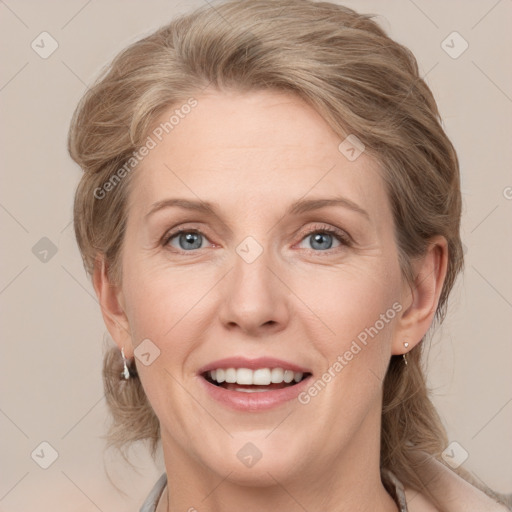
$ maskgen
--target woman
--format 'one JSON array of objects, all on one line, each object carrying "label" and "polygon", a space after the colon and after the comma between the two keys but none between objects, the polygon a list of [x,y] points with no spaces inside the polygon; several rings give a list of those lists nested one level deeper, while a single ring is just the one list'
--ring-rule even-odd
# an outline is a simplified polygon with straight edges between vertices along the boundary
[{"label": "woman", "polygon": [[161,442],[166,469],[141,511],[327,510],[420,511],[505,510],[498,496],[469,483],[461,468],[454,472],[442,463],[442,453],[448,446],[445,430],[428,396],[421,361],[422,343],[432,325],[443,320],[450,291],[463,265],[460,229],[461,202],[457,153],[441,127],[437,107],[410,51],[390,39],[369,17],[332,3],[303,0],[237,0],[200,10],[174,21],[123,51],[79,104],[70,128],[69,153],[85,171],[75,196],[75,231],[87,272],[91,275],[107,327],[117,346],[105,356],[104,371],[106,393],[114,419],[110,441],[119,447],[138,440],[150,440],[154,453]]}]

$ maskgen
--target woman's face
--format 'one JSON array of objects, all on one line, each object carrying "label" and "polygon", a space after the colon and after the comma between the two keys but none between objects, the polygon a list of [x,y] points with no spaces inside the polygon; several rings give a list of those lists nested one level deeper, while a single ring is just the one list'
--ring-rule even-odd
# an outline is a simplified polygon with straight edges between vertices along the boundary
[{"label": "woman's face", "polygon": [[[382,381],[398,337],[397,321],[408,297],[399,269],[392,215],[378,165],[367,155],[345,145],[313,109],[293,95],[276,92],[224,93],[212,91],[196,98],[198,104],[173,127],[157,144],[134,171],[122,258],[123,283],[118,296],[132,335],[122,342],[127,356],[135,355],[140,378],[151,404],[160,421],[166,461],[177,462],[243,482],[272,483],[331,471],[334,475],[341,462],[364,459],[379,448]],[[253,368],[260,372],[238,371],[239,384],[216,386],[205,379],[204,369]],[[241,384],[245,378],[262,383],[292,375],[272,369],[304,370],[307,379],[295,385],[274,383],[269,389]],[[158,121],[166,122],[179,105],[165,112]],[[319,201],[340,200],[336,203],[320,205]],[[273,358],[281,361],[254,361],[259,358]],[[223,373],[231,381],[232,370]]]}]

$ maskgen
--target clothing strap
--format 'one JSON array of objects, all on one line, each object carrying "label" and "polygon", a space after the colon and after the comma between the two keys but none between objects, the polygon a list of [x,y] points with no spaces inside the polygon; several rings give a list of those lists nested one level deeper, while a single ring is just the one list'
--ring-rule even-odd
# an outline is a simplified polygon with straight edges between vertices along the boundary
[{"label": "clothing strap", "polygon": [[408,509],[406,501],[405,490],[403,485],[390,470],[381,467],[381,475],[383,484],[388,492],[394,499],[398,506],[400,512],[408,512]]}]

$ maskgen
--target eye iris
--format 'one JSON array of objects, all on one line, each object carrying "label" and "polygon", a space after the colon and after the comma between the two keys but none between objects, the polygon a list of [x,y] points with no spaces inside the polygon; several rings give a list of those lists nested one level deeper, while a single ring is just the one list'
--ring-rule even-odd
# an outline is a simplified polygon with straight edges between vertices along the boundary
[{"label": "eye iris", "polygon": [[[194,233],[188,232],[190,233],[180,234],[179,240],[180,242],[180,247],[184,249],[188,249],[193,248],[191,249],[196,249],[200,248],[201,244],[201,241],[200,236],[198,233]],[[186,243],[184,247],[181,242],[183,241],[185,239]]]},{"label": "eye iris", "polygon": [[[331,248],[332,244],[332,235],[331,235],[327,233],[316,233],[318,234],[312,235],[312,247],[314,248],[323,249],[327,249]],[[315,247],[316,244],[320,244],[325,241],[326,237],[330,238],[330,242],[327,247],[323,246],[319,247]]]}]

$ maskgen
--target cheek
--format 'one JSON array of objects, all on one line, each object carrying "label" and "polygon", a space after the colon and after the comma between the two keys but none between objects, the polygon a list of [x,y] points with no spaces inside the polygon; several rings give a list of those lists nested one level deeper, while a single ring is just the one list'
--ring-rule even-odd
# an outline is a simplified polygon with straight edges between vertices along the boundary
[{"label": "cheek", "polygon": [[[130,282],[125,286],[126,308],[127,314],[134,339],[135,346],[142,340],[146,338],[153,340],[161,348],[166,344],[172,344],[174,354],[183,346],[190,347],[190,343],[197,339],[197,333],[201,318],[207,314],[205,310],[208,301],[205,295],[216,282],[216,276],[212,273],[198,272],[188,268],[171,267],[165,263],[156,265],[143,264],[129,268]],[[181,343],[173,343],[174,339],[179,339]]]},{"label": "cheek", "polygon": [[151,275],[144,276],[144,273],[139,273],[127,295],[127,312],[132,331],[136,339],[134,340],[135,346],[141,338],[160,339],[168,332],[184,313],[184,294],[179,291],[181,284],[166,277],[156,279]]},{"label": "cheek", "polygon": [[[152,405],[159,410],[159,404],[166,404],[171,393],[180,393],[180,386],[174,386],[175,379],[183,380],[183,365],[200,340],[197,316],[203,314],[199,300],[204,293],[204,289],[190,279],[190,273],[152,268],[140,268],[132,271],[130,284],[126,287],[127,311],[136,359],[143,351],[158,355],[146,366],[142,358],[137,361],[138,372],[146,393]],[[151,341],[149,346],[147,340]]]},{"label": "cheek", "polygon": [[[364,333],[372,327],[376,327],[381,339],[389,333],[392,322],[396,315],[392,307],[398,296],[398,289],[395,285],[395,276],[367,266],[368,267],[336,269],[327,273],[317,273],[314,279],[303,282],[297,281],[297,294],[303,301],[316,315],[312,321],[318,324],[317,336],[310,339],[323,340],[327,353],[338,352],[359,336],[364,339]],[[375,337],[375,330],[371,329],[372,333]],[[319,332],[325,333],[320,337]]]},{"label": "cheek", "polygon": [[[328,278],[314,281],[320,286],[315,287],[314,295],[316,299],[312,308],[329,328],[325,328],[321,322],[314,320],[309,325],[321,325],[310,328],[307,336],[325,362],[316,378],[326,383],[326,391],[318,401],[318,405],[325,408],[327,414],[332,415],[334,421],[352,422],[353,418],[363,414],[380,395],[382,384],[391,354],[391,346],[394,325],[398,316],[399,302],[398,274],[389,274],[367,267],[365,271],[352,269],[351,272],[335,272]],[[317,389],[324,389],[324,384],[319,384]],[[332,407],[333,403],[339,404],[339,407]],[[312,396],[316,395],[316,390],[312,390]]]}]

